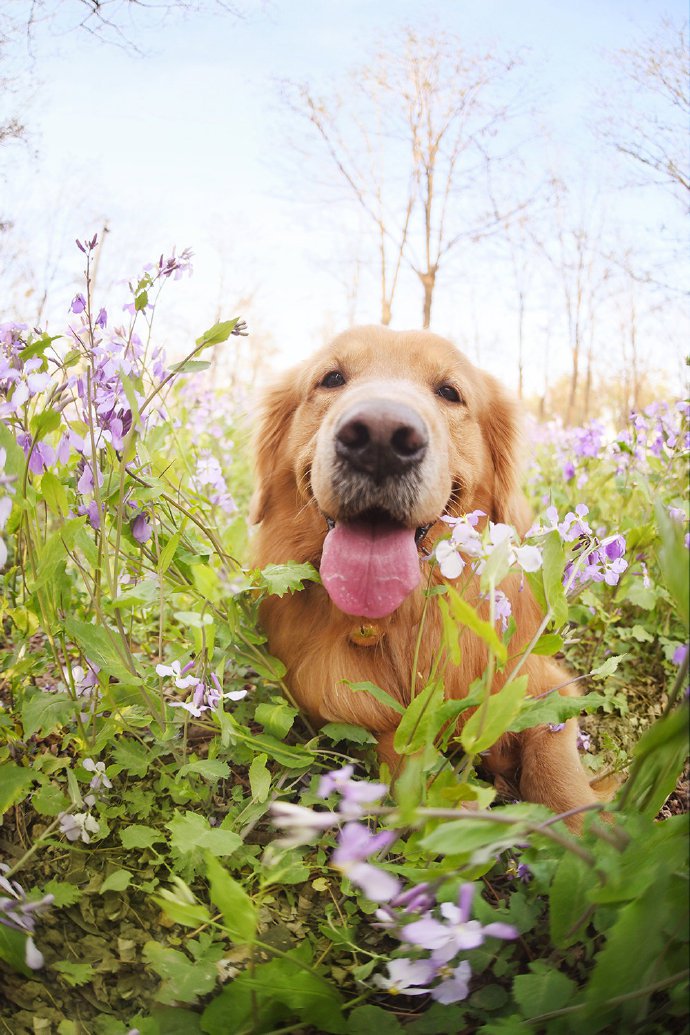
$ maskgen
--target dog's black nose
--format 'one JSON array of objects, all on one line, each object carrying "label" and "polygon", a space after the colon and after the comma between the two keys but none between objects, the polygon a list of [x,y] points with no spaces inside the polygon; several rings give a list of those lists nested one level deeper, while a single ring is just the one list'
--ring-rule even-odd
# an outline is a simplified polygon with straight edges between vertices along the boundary
[{"label": "dog's black nose", "polygon": [[390,400],[371,399],[352,406],[338,421],[335,431],[335,454],[354,468],[380,481],[389,476],[403,473],[419,463],[424,456],[428,445],[428,435],[426,426],[420,415],[407,405]]}]

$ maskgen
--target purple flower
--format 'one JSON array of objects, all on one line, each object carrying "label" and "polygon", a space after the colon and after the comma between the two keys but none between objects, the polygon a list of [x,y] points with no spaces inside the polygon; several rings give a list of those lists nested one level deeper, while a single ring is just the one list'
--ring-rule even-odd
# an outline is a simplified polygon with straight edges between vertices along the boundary
[{"label": "purple flower", "polygon": [[591,750],[591,740],[589,735],[585,731],[578,730],[577,737],[577,746],[579,750],[587,752]]},{"label": "purple flower", "polygon": [[680,644],[675,650],[672,659],[673,663],[679,667],[683,665],[688,654],[688,644]]},{"label": "purple flower", "polygon": [[42,954],[37,948],[33,940],[37,916],[47,911],[55,899],[51,893],[39,899],[29,900],[21,885],[13,880],[6,878],[3,874],[8,872],[9,866],[0,863],[0,923],[13,930],[28,935],[25,945],[25,963],[31,969],[40,969],[45,961]]},{"label": "purple flower", "polygon": [[130,526],[132,535],[136,541],[143,545],[150,539],[152,533],[152,529],[145,513],[141,511],[133,520]]},{"label": "purple flower", "polygon": [[106,309],[102,307],[99,311],[98,315],[95,322],[96,326],[100,327],[101,329],[105,329],[107,325],[107,313]]},{"label": "purple flower", "polygon": [[356,818],[362,815],[364,811],[362,805],[377,801],[388,791],[387,785],[380,783],[372,783],[365,781],[355,781],[351,779],[355,768],[351,765],[347,765],[340,770],[332,771],[321,777],[317,791],[317,797],[326,798],[335,791],[342,796],[338,811],[349,818]]},{"label": "purple flower", "polygon": [[86,301],[84,297],[80,292],[73,299],[70,306],[71,313],[80,314],[86,310]]},{"label": "purple flower", "polygon": [[500,922],[482,926],[479,921],[469,919],[475,887],[471,882],[461,885],[457,906],[447,902],[441,904],[440,910],[445,922],[440,921],[429,915],[404,926],[399,935],[403,942],[431,950],[436,961],[447,962],[459,952],[479,947],[487,936],[505,939],[513,939],[518,937],[518,933],[514,927]]},{"label": "purple flower", "polygon": [[556,733],[562,731],[565,727],[565,722],[558,723],[549,723],[548,726],[550,732]]},{"label": "purple flower", "polygon": [[337,846],[331,857],[331,863],[345,874],[351,882],[361,889],[372,902],[382,902],[391,899],[401,892],[401,884],[395,877],[375,865],[365,862],[371,855],[388,847],[398,837],[397,832],[384,830],[372,835],[364,825],[354,822],[348,822],[340,832]]},{"label": "purple flower", "polygon": [[572,480],[575,476],[575,467],[572,461],[567,461],[563,467],[563,475],[566,481]]}]

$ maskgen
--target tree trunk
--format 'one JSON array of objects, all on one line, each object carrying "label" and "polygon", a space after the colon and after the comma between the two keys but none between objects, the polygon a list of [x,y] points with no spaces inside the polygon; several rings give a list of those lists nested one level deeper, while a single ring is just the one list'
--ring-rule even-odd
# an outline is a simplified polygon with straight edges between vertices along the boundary
[{"label": "tree trunk", "polygon": [[575,409],[576,399],[579,377],[579,362],[580,342],[576,341],[573,349],[571,379],[567,407],[565,424],[569,427],[572,423]]},{"label": "tree trunk", "polygon": [[389,300],[386,298],[382,298],[381,303],[381,324],[384,326],[389,326],[392,318],[392,309]]}]

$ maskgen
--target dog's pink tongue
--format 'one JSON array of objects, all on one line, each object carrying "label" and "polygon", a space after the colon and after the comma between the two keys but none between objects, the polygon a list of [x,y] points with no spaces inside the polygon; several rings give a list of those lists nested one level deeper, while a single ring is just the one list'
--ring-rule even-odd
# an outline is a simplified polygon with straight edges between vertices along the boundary
[{"label": "dog's pink tongue", "polygon": [[345,613],[374,619],[390,615],[420,582],[421,576],[414,530],[360,522],[337,524],[325,537],[320,571],[322,582],[335,605]]}]

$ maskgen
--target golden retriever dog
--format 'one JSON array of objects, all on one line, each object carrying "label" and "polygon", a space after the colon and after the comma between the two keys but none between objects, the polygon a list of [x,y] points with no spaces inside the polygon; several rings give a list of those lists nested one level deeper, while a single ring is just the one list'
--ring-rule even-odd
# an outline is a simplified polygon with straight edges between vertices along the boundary
[{"label": "golden retriever dog", "polygon": [[[482,510],[492,521],[509,523],[524,535],[532,519],[518,482],[518,417],[516,405],[494,377],[478,369],[449,342],[429,332],[397,332],[377,326],[353,328],[279,379],[266,393],[257,431],[256,486],[250,517],[257,526],[254,543],[254,563],[311,562],[321,573],[321,584],[308,583],[302,592],[264,600],[261,616],[271,652],[284,662],[293,698],[316,726],[331,720],[355,724],[370,730],[377,737],[379,756],[395,775],[401,762],[392,745],[399,715],[366,693],[351,691],[346,682],[372,681],[403,705],[409,704],[412,666],[429,568],[428,554],[449,528],[440,518]],[[543,726],[503,736],[483,760],[484,767],[526,799],[564,813],[597,801],[577,753],[575,719],[558,732]],[[538,605],[519,576],[509,576],[501,587],[510,600],[517,628],[509,650],[516,655],[531,641],[542,619]],[[471,630],[462,629],[462,662],[445,670],[445,694],[460,699],[487,665],[487,648]],[[531,655],[521,670],[529,675],[528,693],[537,697],[569,681],[569,673],[551,658]],[[417,666],[420,689],[441,644],[441,616],[437,607],[428,607]],[[463,595],[475,607],[481,601],[476,577]],[[492,690],[499,691],[507,674],[498,672]],[[444,581],[435,564],[431,579]]]}]

